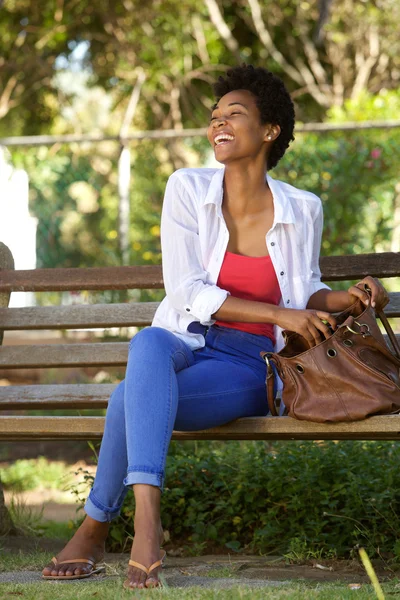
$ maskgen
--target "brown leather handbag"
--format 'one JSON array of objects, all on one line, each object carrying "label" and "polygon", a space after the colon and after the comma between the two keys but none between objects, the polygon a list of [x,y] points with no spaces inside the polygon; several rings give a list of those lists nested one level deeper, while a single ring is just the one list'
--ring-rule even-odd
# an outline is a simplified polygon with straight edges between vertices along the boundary
[{"label": "brown leather handbag", "polygon": [[400,412],[400,348],[395,335],[382,311],[376,312],[386,330],[394,350],[394,355],[388,348],[376,321],[374,309],[358,300],[341,314],[335,316],[338,326],[332,335],[314,347],[310,348],[305,338],[295,332],[283,331],[285,346],[279,353],[260,352],[267,365],[267,383],[268,401],[271,414],[277,416],[274,395],[274,364],[283,383],[282,400],[285,406],[285,414],[298,419],[320,422],[357,421],[373,415],[384,414],[392,414]]}]

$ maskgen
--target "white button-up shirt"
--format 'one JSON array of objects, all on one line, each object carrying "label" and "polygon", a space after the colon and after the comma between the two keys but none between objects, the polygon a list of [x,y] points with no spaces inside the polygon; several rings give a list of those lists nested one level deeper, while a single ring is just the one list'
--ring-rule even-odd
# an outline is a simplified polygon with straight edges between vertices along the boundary
[{"label": "white button-up shirt", "polygon": [[[216,286],[230,235],[222,211],[224,168],[183,168],[171,174],[166,187],[161,220],[161,236],[163,275],[166,295],[156,311],[152,325],[168,329],[186,342],[193,350],[205,346],[205,340],[203,334],[190,332],[186,329],[194,321],[210,327],[215,321],[210,317],[221,307],[229,292]],[[274,179],[267,175],[267,181],[273,196],[274,208],[274,221],[270,230],[265,233],[266,246],[276,273],[281,292],[280,306],[295,309],[304,309],[311,295],[323,288],[328,288],[320,279],[319,258],[323,221],[321,200],[315,195]],[[275,350],[279,351],[283,345],[281,329],[275,325],[276,345]]]}]

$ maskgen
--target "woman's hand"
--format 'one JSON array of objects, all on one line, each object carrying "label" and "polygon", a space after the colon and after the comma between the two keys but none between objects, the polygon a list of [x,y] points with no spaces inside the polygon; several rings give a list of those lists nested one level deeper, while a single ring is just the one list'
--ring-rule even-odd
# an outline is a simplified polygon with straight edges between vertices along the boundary
[{"label": "woman's hand", "polygon": [[369,300],[369,296],[365,289],[366,285],[371,291],[371,306],[381,311],[389,302],[389,297],[387,291],[379,280],[367,275],[367,277],[348,289],[348,293],[352,296],[361,300],[364,304],[368,305]]},{"label": "woman's hand", "polygon": [[325,339],[328,339],[332,334],[332,330],[336,330],[337,324],[335,318],[329,312],[308,309],[304,310],[300,310],[283,308],[280,312],[276,322],[278,326],[284,329],[296,332],[304,337],[312,348]]}]

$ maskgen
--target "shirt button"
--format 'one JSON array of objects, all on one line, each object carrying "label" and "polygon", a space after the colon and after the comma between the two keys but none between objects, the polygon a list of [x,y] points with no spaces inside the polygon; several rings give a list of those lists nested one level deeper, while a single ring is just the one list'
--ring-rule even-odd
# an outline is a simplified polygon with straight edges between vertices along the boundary
[{"label": "shirt button", "polygon": [[274,246],[275,244],[275,242],[271,242],[271,246]]},{"label": "shirt button", "polygon": [[290,303],[290,299],[288,299],[287,302],[288,305]]},{"label": "shirt button", "polygon": [[184,309],[187,311],[185,312],[190,312],[190,309],[188,308]]},{"label": "shirt button", "polygon": [[282,277],[284,275],[284,271],[281,271],[280,274]]}]

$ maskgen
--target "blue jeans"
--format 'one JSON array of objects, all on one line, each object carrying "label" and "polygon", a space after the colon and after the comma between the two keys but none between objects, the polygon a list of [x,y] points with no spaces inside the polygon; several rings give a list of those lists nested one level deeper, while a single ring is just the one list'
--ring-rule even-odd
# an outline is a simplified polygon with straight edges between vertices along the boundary
[{"label": "blue jeans", "polygon": [[173,430],[189,431],[206,429],[224,424],[240,417],[266,415],[268,411],[265,380],[266,368],[259,351],[273,351],[273,342],[267,337],[214,325],[207,331],[204,348],[193,351],[179,338],[167,330],[156,327],[145,328],[131,339],[125,379],[115,389],[109,401],[95,481],[85,506],[86,514],[101,522],[110,521],[118,515],[129,485],[146,484],[163,488],[166,457]]}]

